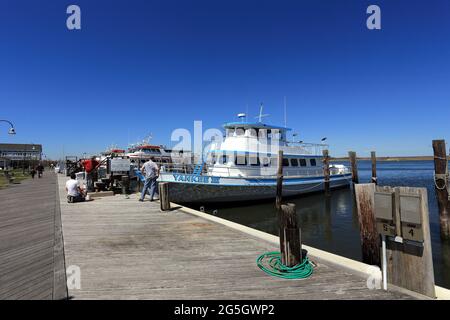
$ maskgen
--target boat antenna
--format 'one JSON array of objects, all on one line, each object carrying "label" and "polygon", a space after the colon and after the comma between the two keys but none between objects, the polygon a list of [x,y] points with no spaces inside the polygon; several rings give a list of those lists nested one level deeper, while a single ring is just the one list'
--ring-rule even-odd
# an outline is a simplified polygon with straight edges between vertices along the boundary
[{"label": "boat antenna", "polygon": [[284,96],[284,124],[286,129],[287,127],[287,113],[286,109],[287,111],[286,106],[286,96]]},{"label": "boat antenna", "polygon": [[260,123],[262,122],[262,118],[265,117],[269,116],[269,114],[263,114],[263,103],[260,104],[260,109],[259,116],[258,116],[254,118],[258,118]]}]

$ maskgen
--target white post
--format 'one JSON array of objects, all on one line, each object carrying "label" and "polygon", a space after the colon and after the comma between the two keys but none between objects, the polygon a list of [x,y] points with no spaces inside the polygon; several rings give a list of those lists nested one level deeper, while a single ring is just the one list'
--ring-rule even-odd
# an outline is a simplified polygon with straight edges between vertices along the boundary
[{"label": "white post", "polygon": [[386,290],[387,290],[387,262],[386,243],[386,235],[382,235],[382,266],[383,284],[383,289]]}]

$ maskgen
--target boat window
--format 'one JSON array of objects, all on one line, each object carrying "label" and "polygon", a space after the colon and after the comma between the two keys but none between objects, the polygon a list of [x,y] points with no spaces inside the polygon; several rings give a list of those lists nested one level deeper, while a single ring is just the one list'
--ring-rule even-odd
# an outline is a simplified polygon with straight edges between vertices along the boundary
[{"label": "boat window", "polygon": [[299,159],[300,161],[300,166],[304,167],[307,166],[306,159]]},{"label": "boat window", "polygon": [[298,164],[298,159],[291,159],[291,166],[298,167],[299,163]]},{"label": "boat window", "polygon": [[317,159],[310,159],[310,162],[311,166],[316,166],[317,165],[316,160]]},{"label": "boat window", "polygon": [[271,138],[275,140],[280,140],[281,135],[279,130],[277,129],[273,129],[271,133]]},{"label": "boat window", "polygon": [[246,131],[242,128],[236,128],[236,136],[244,136],[245,132]]},{"label": "boat window", "polygon": [[257,137],[257,133],[255,129],[254,128],[250,128],[246,130],[246,136],[253,137]]},{"label": "boat window", "polygon": [[260,140],[267,140],[267,131],[269,130],[265,129],[260,129],[256,130],[258,131],[258,136]]},{"label": "boat window", "polygon": [[260,162],[259,158],[257,154],[250,154],[249,157],[249,164],[253,166],[260,166]]},{"label": "boat window", "polygon": [[247,165],[247,157],[244,155],[237,155],[235,161],[235,165]]},{"label": "boat window", "polygon": [[283,158],[283,166],[289,166],[289,159],[287,158]]},{"label": "boat window", "polygon": [[212,164],[216,163],[216,155],[213,153],[209,153],[211,154],[208,154],[207,158],[207,162]]},{"label": "boat window", "polygon": [[227,129],[226,132],[227,137],[232,137],[234,134],[235,130],[233,129]]},{"label": "boat window", "polygon": [[223,155],[222,158],[223,164],[227,164],[229,161],[229,156],[227,155]]}]

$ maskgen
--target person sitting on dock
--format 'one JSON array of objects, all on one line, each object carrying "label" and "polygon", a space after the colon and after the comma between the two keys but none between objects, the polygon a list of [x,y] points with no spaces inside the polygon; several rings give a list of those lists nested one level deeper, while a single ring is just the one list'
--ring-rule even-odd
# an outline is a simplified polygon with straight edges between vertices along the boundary
[{"label": "person sitting on dock", "polygon": [[159,172],[160,170],[157,164],[155,163],[150,159],[148,161],[143,164],[141,168],[141,172],[145,174],[145,180],[144,187],[143,187],[139,201],[144,201],[145,194],[146,194],[149,188],[150,188],[150,201],[153,201],[154,196],[157,191],[157,179],[159,176]]},{"label": "person sitting on dock", "polygon": [[79,186],[78,181],[76,178],[76,174],[75,173],[71,173],[70,177],[71,179],[66,182],[66,184],[67,198],[69,203],[81,202],[85,202],[85,197],[83,189]]}]

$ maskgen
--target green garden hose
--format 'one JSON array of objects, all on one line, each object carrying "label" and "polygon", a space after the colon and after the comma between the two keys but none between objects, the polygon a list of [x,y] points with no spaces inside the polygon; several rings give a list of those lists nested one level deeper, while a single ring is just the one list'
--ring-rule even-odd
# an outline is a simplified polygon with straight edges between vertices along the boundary
[{"label": "green garden hose", "polygon": [[[259,256],[256,261],[259,268],[269,275],[281,278],[288,279],[301,279],[309,277],[313,272],[313,268],[307,257],[304,258],[302,263],[292,267],[288,267],[282,264],[281,260],[281,256],[280,252],[268,252]],[[269,261],[264,261],[267,259]]]}]

